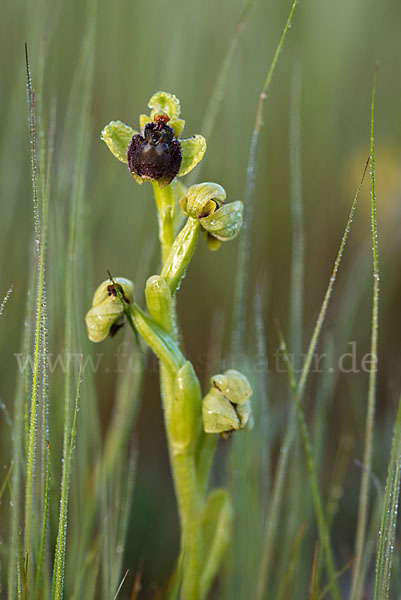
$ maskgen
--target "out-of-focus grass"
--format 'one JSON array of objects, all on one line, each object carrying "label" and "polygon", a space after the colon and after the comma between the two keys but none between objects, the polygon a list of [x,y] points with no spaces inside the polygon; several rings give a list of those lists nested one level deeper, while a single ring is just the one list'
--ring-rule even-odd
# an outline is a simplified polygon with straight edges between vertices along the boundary
[{"label": "out-of-focus grass", "polygon": [[[134,279],[139,294],[147,275],[159,268],[152,249],[157,228],[150,188],[136,186],[123,167],[111,159],[99,138],[102,125],[117,117],[135,126],[152,92],[163,88],[180,96],[188,136],[198,131],[229,46],[236,40],[226,80],[224,100],[209,138],[201,177],[223,184],[232,200],[244,198],[248,158],[257,98],[292,3],[254,1],[238,38],[232,37],[246,3],[242,0],[133,3],[127,0],[94,3],[15,0],[2,7],[0,26],[0,221],[1,298],[13,282],[14,288],[0,318],[0,399],[8,411],[1,412],[1,458],[11,473],[1,490],[1,586],[7,591],[7,570],[14,557],[13,578],[20,567],[20,587],[24,581],[23,532],[14,520],[9,501],[21,508],[24,497],[24,426],[33,384],[31,372],[19,373],[15,354],[33,351],[38,262],[32,265],[32,200],[24,71],[24,42],[28,41],[34,86],[37,92],[38,190],[49,198],[46,282],[47,305],[41,303],[48,320],[36,322],[49,355],[49,390],[43,363],[37,381],[40,403],[36,473],[34,480],[33,554],[27,568],[34,573],[45,530],[42,579],[50,582],[59,516],[65,375],[57,356],[64,356],[66,319],[71,352],[84,355],[76,442],[73,454],[66,547],[66,598],[113,598],[126,570],[130,570],[118,596],[127,599],[142,560],[142,598],[152,597],[154,586],[165,582],[175,563],[178,540],[177,518],[163,432],[155,362],[148,356],[146,373],[132,341],[122,333],[95,350],[86,339],[82,321],[95,285],[106,277],[106,270]],[[254,384],[255,431],[222,444],[213,477],[220,482],[229,481],[236,492],[237,515],[233,543],[216,598],[243,598],[255,591],[271,503],[291,401],[286,373],[273,323],[276,317],[296,353],[311,335],[344,228],[348,208],[369,151],[370,80],[376,59],[381,61],[376,113],[377,214],[381,256],[381,303],[375,439],[369,483],[370,496],[363,587],[372,595],[377,531],[382,498],[372,481],[384,486],[400,386],[401,142],[399,58],[401,6],[396,0],[325,3],[309,0],[301,3],[264,110],[257,163],[253,228],[247,270],[247,313],[242,362]],[[338,569],[353,559],[369,375],[362,367],[362,358],[370,352],[371,284],[370,206],[366,188],[362,193],[317,351],[329,355],[313,364],[303,395],[303,411],[313,438],[319,483]],[[267,597],[308,598],[317,532],[302,448],[297,441],[289,452],[289,474],[284,479],[275,542],[269,554]],[[208,349],[217,345],[206,332],[205,315],[217,314],[215,322],[224,323],[222,362],[228,361],[237,241],[212,254],[201,243],[180,292],[179,309],[186,350],[204,381],[209,373]],[[388,570],[393,521],[383,518],[387,537],[381,540],[378,564]],[[318,547],[315,571],[316,598],[326,585],[322,546]],[[384,504],[391,509],[400,468],[394,457]],[[67,400],[73,408],[80,359],[72,363]],[[304,228],[304,292],[293,271],[301,272],[299,231]],[[48,528],[42,529],[46,508],[47,439],[50,449]],[[338,579],[342,598],[349,594],[352,566]],[[302,59],[298,92],[291,92],[292,72]],[[74,250],[68,250],[68,230],[76,220]],[[395,568],[391,593],[400,594],[401,582]],[[297,220],[300,192],[303,200],[303,223]],[[70,449],[70,419],[64,461]],[[394,564],[399,564],[396,530]],[[48,432],[46,422],[45,397],[49,401]],[[394,449],[400,445],[396,428]]]}]

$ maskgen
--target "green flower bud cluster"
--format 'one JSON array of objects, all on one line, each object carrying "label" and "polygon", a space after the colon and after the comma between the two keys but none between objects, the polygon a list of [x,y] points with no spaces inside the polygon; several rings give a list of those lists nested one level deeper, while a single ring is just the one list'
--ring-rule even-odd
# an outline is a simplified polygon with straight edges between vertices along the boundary
[{"label": "green flower bud cluster", "polygon": [[236,201],[229,204],[225,203],[226,197],[226,193],[223,187],[215,183],[207,182],[191,186],[184,197],[180,201],[181,207],[184,215],[199,220],[201,226],[205,234],[210,249],[215,250],[221,245],[221,242],[231,240],[237,236],[242,225],[243,219],[243,205],[241,201]]},{"label": "green flower bud cluster", "polygon": [[253,425],[251,406],[249,399],[252,394],[252,389],[246,377],[238,371],[234,370],[229,370],[222,374],[215,375],[211,379],[211,387],[210,391],[204,398],[202,404],[202,414],[205,433],[216,433],[227,434],[233,431],[244,429],[250,430]]},{"label": "green flower bud cluster", "polygon": [[124,307],[115,288],[118,285],[118,290],[124,301],[129,304],[133,301],[134,291],[134,284],[130,280],[120,277],[114,278],[114,285],[109,279],[102,282],[95,291],[92,302],[92,306],[86,315],[85,320],[89,339],[93,342],[101,342],[109,336],[113,337],[118,330],[124,323]]}]

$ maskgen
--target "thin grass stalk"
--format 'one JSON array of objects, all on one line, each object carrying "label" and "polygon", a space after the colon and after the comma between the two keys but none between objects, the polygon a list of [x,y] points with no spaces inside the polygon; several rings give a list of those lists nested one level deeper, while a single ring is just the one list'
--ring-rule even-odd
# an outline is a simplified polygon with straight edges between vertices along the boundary
[{"label": "thin grass stalk", "polygon": [[401,400],[400,398],[394,430],[392,445],[382,511],[380,528],[379,533],[379,544],[377,553],[375,586],[374,595],[374,600],[383,600],[389,598],[390,591],[392,560],[394,549],[394,544],[400,487],[401,465]]},{"label": "thin grass stalk", "polygon": [[392,562],[394,550],[394,544],[400,487],[401,459],[401,401],[400,399],[395,425],[386,485],[379,532],[379,545],[377,553],[374,600],[389,599],[390,589]]},{"label": "thin grass stalk", "polygon": [[[121,578],[121,571],[124,555],[123,550],[125,543],[133,495],[135,480],[137,457],[137,453],[134,449],[131,453],[127,470],[124,469],[122,475],[120,476],[122,488],[122,497],[117,498],[116,506],[120,506],[116,533],[114,560],[112,565],[111,580],[111,593],[113,594],[117,587],[119,579]],[[118,588],[115,594],[117,598],[118,593]]]},{"label": "thin grass stalk", "polygon": [[294,0],[287,20],[259,97],[254,128],[251,139],[248,163],[246,187],[244,197],[244,220],[240,237],[234,291],[233,314],[233,329],[231,341],[231,353],[233,357],[238,356],[243,347],[245,328],[245,321],[247,300],[246,293],[248,285],[248,270],[254,197],[259,137],[263,122],[263,110],[265,101],[268,95],[272,79],[289,30],[291,27],[295,11],[300,0]]},{"label": "thin grass stalk", "polygon": [[306,456],[312,494],[315,510],[319,534],[325,556],[327,572],[332,594],[334,600],[340,600],[340,595],[337,581],[336,580],[336,571],[328,526],[326,520],[321,496],[318,481],[313,449],[304,413],[301,404],[301,400],[296,382],[290,361],[286,344],[283,334],[279,330],[280,345],[283,351],[283,354],[296,407],[298,420]]},{"label": "thin grass stalk", "polygon": [[33,546],[34,522],[34,487],[36,471],[38,436],[38,417],[41,370],[45,368],[43,363],[42,348],[43,335],[42,331],[44,304],[46,246],[43,242],[40,221],[38,197],[36,120],[35,109],[35,94],[32,86],[27,47],[25,44],[25,49],[27,76],[27,85],[30,114],[31,169],[32,177],[34,226],[37,276],[36,307],[34,351],[33,376],[30,405],[28,442],[27,451],[27,472],[25,498],[25,535],[24,552],[29,558],[29,571],[27,575],[27,585],[29,589],[34,566],[34,550]]},{"label": "thin grass stalk", "polygon": [[378,346],[379,295],[379,267],[375,184],[375,133],[374,129],[375,123],[375,105],[378,70],[378,65],[375,71],[373,86],[371,110],[371,137],[370,141],[371,163],[371,216],[373,259],[373,297],[370,353],[374,360],[374,368],[370,370],[365,431],[365,442],[359,502],[358,517],[355,544],[355,564],[350,599],[359,600],[362,593],[361,565],[365,542],[368,516],[369,496],[369,474],[371,470],[373,447],[375,406],[376,401],[377,368],[378,358],[377,354]]},{"label": "thin grass stalk", "polygon": [[[302,192],[301,147],[301,115],[302,93],[302,64],[301,59],[297,59],[294,63],[292,75],[290,100],[289,121],[289,173],[291,220],[291,239],[292,243],[290,285],[289,318],[290,343],[294,367],[298,369],[302,368],[301,359],[303,344],[304,243],[303,203]],[[282,554],[288,561],[287,555],[294,534],[298,529],[303,520],[309,517],[310,497],[308,493],[295,504],[286,520],[285,528],[288,533],[282,543],[283,550]],[[289,475],[289,485],[294,489],[300,489],[304,475],[300,462],[302,459],[301,442],[298,435],[295,439],[295,448],[292,458]],[[298,577],[294,580],[294,584],[304,588],[306,584],[306,569],[304,563],[307,553],[303,552],[300,556],[300,562],[298,566]],[[293,413],[290,418],[295,421],[295,407],[290,398],[290,409]]]},{"label": "thin grass stalk", "polygon": [[[14,458],[14,466],[11,484],[12,492],[11,526],[8,569],[8,588],[9,600],[22,599],[22,587],[21,564],[22,548],[20,532],[22,485],[22,477],[25,471],[24,456],[25,422],[25,401],[30,382],[30,371],[27,367],[24,372],[18,371],[14,406],[15,405],[13,424],[12,447],[12,454]],[[30,274],[27,293],[22,341],[22,359],[29,359],[31,343],[31,323],[33,318],[34,304],[33,300],[35,292],[37,268],[35,259]]]},{"label": "thin grass stalk", "polygon": [[88,155],[90,103],[94,64],[94,52],[96,20],[94,14],[96,4],[95,0],[87,0],[87,17],[88,23],[83,52],[83,69],[82,76],[83,86],[77,124],[76,157],[75,163],[68,239],[67,264],[65,278],[65,344],[66,368],[64,383],[64,424],[61,495],[58,533],[53,574],[52,600],[62,598],[63,594],[66,544],[66,535],[70,478],[69,465],[69,459],[72,435],[72,425],[76,417],[71,418],[71,408],[72,368],[71,363],[74,311],[73,291],[77,286],[74,275],[77,255],[80,207],[84,197],[84,167]]},{"label": "thin grass stalk", "polygon": [[[290,411],[282,444],[271,496],[271,505],[263,550],[260,563],[257,598],[259,600],[263,599],[267,583],[268,574],[277,530],[279,510],[281,505],[283,492],[289,457],[289,453],[295,432],[296,421],[294,412]],[[306,383],[310,370],[315,349],[319,339],[339,267],[341,263],[343,253],[355,212],[359,195],[366,173],[369,162],[368,159],[359,185],[354,198],[340,246],[329,283],[310,342],[306,358],[298,385],[298,393],[302,402]]]},{"label": "thin grass stalk", "polygon": [[54,565],[52,589],[52,600],[59,600],[63,599],[65,557],[67,528],[68,500],[70,478],[71,476],[73,452],[75,447],[78,408],[80,397],[80,390],[82,374],[82,359],[81,361],[75,399],[75,404],[68,443],[68,450],[66,454],[65,468],[63,464],[62,494],[60,504],[60,515],[56,545]]},{"label": "thin grass stalk", "polygon": [[50,445],[48,444],[47,456],[45,472],[45,478],[44,501],[42,521],[42,529],[39,552],[38,555],[38,561],[35,578],[35,584],[33,598],[35,599],[40,597],[40,587],[42,582],[43,572],[43,565],[47,541],[48,528],[49,506],[49,493],[50,471]]},{"label": "thin grass stalk", "polygon": [[298,391],[301,399],[305,389],[308,376],[309,375],[314,353],[319,339],[321,330],[325,319],[329,303],[342,257],[356,209],[358,197],[362,187],[370,160],[370,156],[366,163],[360,183],[356,192],[343,236],[341,242],[339,250],[335,261],[333,270],[315,326],[309,345],[298,386]]}]

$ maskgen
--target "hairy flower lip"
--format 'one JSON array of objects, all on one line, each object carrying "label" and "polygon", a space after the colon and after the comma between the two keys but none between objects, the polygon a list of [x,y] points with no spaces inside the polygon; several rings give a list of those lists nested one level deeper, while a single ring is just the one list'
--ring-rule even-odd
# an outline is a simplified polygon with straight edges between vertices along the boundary
[{"label": "hairy flower lip", "polygon": [[127,156],[130,172],[146,180],[159,181],[161,187],[168,185],[177,175],[181,166],[182,160],[182,151],[180,142],[176,139],[174,130],[170,126],[166,124],[165,119],[161,119],[160,115],[156,115],[157,120],[146,124],[144,128],[143,134],[135,134],[132,139],[128,147]]}]

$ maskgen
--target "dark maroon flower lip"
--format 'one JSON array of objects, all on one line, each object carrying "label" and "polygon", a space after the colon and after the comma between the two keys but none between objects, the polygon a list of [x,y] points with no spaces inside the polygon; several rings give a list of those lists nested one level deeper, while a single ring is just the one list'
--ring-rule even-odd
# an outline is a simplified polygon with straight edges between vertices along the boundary
[{"label": "dark maroon flower lip", "polygon": [[166,124],[170,120],[168,116],[163,114],[159,114],[154,116],[154,121],[147,123],[144,128],[143,134],[134,134],[128,148],[127,157],[130,171],[145,180],[151,180],[159,182],[160,187],[164,187],[170,184],[179,172],[182,161],[182,150],[180,142],[175,136],[174,129]]}]

